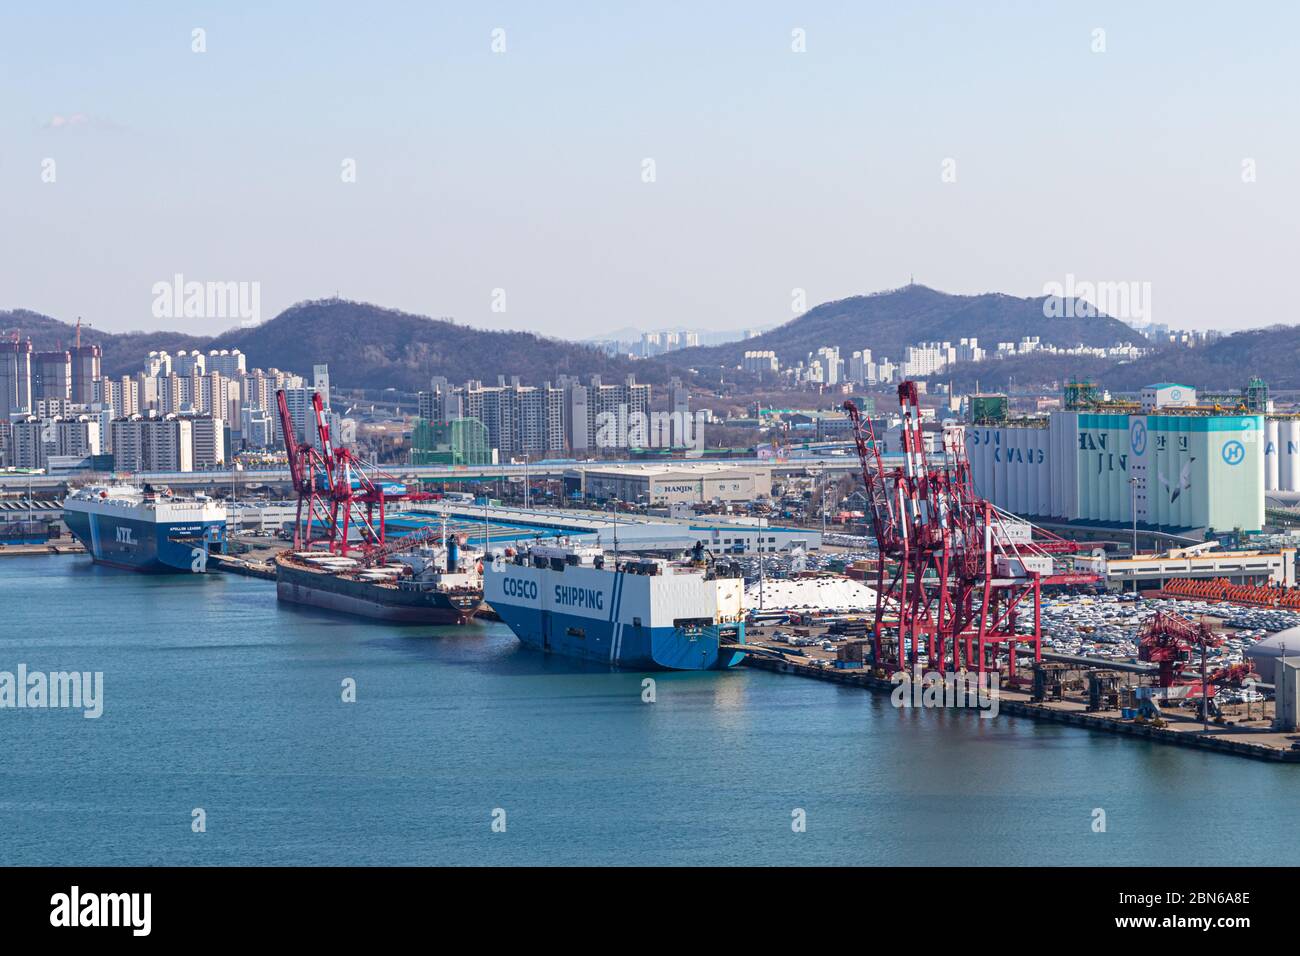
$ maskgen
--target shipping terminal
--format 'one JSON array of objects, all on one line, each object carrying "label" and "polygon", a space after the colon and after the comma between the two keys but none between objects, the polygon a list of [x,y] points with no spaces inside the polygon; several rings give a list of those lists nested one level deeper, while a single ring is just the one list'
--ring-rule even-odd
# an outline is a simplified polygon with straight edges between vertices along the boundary
[{"label": "shipping terminal", "polygon": [[[615,668],[642,670],[728,670],[741,664],[887,691],[901,673],[929,682],[996,677],[1006,713],[1274,760],[1300,760],[1300,736],[1292,734],[1300,704],[1300,669],[1284,647],[1300,647],[1300,590],[1294,589],[1294,549],[1213,551],[1216,541],[1133,558],[1109,558],[1095,543],[1065,539],[984,498],[963,425],[944,422],[941,443],[923,435],[918,389],[906,381],[899,386],[899,451],[887,457],[871,422],[847,402],[866,525],[858,534],[821,535],[819,570],[804,570],[810,556],[787,530],[736,523],[730,542],[749,541],[758,561],[714,532],[698,541],[699,520],[623,525],[624,541],[590,510],[510,511],[482,504],[483,535],[472,532],[477,505],[456,505],[401,482],[332,443],[320,395],[313,396],[315,435],[295,442],[282,393],[278,398],[297,505],[291,545],[257,565],[255,576],[275,578],[279,601],[387,621],[455,626],[484,616],[502,621],[524,647]],[[225,544],[223,506],[201,495],[186,500],[152,486],[95,485],[68,495],[66,523],[97,562],[145,570],[203,571],[239,569],[240,559],[213,556]],[[764,551],[788,550],[788,568],[763,582]],[[390,505],[410,502],[401,518],[388,527]],[[858,556],[834,565],[836,548]],[[1115,595],[1128,582],[1136,593]]]}]

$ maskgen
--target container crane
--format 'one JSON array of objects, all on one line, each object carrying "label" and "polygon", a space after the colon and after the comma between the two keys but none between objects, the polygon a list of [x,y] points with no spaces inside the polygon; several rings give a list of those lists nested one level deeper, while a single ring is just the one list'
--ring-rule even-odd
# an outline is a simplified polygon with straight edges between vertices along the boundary
[{"label": "container crane", "polygon": [[[311,442],[298,442],[285,391],[281,388],[276,393],[281,435],[287,454],[292,484],[298,500],[294,532],[294,550],[311,550],[314,522],[318,518],[332,530],[329,520],[329,511],[324,493],[332,483],[330,479],[331,462],[320,454]],[[313,394],[313,399],[319,402],[319,394]],[[316,483],[323,478],[320,488]]]},{"label": "container crane", "polygon": [[[385,519],[387,503],[395,501],[428,499],[428,495],[408,492],[403,484],[398,492],[390,485],[380,485],[368,474],[361,460],[347,447],[334,447],[321,394],[312,392],[311,407],[318,442],[298,442],[285,391],[277,389],[277,403],[283,440],[288,454],[291,477],[298,500],[294,539],[296,550],[311,550],[314,540],[323,540],[329,551],[345,556],[355,549],[366,555],[386,545]],[[323,526],[324,534],[318,539],[313,534],[316,522]],[[359,529],[360,543],[351,542],[354,527]]]},{"label": "container crane", "polygon": [[[1005,652],[1011,681],[1017,681],[1016,665],[1019,645],[1031,646],[1035,661],[1041,659],[1040,591],[1044,584],[1097,582],[1098,576],[1057,572],[1052,555],[1077,553],[1085,547],[1047,533],[999,509],[975,493],[961,425],[945,426],[942,438],[942,462],[932,464],[926,450],[917,383],[906,380],[899,385],[902,466],[886,467],[875,430],[850,400],[843,404],[853,428],[872,528],[880,552],[876,575],[877,604],[872,639],[877,667],[904,671],[919,665],[922,649],[930,667],[986,671],[999,669],[999,659]],[[894,647],[886,652],[886,630],[895,633]],[[1023,617],[1033,622],[1022,631]]]}]

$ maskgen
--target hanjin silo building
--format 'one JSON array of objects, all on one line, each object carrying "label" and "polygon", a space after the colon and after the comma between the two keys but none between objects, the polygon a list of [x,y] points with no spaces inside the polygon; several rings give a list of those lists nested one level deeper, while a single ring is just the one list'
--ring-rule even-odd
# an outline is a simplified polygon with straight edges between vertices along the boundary
[{"label": "hanjin silo building", "polygon": [[1135,521],[1143,528],[1169,529],[1259,530],[1264,522],[1265,456],[1265,419],[1260,413],[1228,414],[1212,406],[1197,406],[1193,389],[1166,383],[1143,390],[1141,404],[1111,403],[1090,408],[1056,411],[1046,418],[1013,421],[998,427],[971,426],[967,439],[976,490],[999,506],[1023,516],[1107,527],[1127,527]]}]

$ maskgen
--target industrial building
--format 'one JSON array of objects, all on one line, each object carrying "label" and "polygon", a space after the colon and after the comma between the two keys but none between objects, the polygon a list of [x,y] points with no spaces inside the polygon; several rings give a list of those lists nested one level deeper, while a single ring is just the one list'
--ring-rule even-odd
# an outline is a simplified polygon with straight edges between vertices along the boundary
[{"label": "industrial building", "polygon": [[1102,575],[1108,583],[1122,587],[1152,585],[1162,588],[1169,582],[1181,579],[1204,580],[1220,580],[1235,584],[1249,584],[1291,588],[1296,585],[1295,548],[1282,548],[1275,550],[1216,551],[1217,542],[1207,542],[1193,547],[1176,548],[1162,554],[1142,554],[1123,558],[1107,556],[1101,549],[1091,558],[1079,558],[1079,565]]},{"label": "industrial building", "polygon": [[1267,417],[1264,436],[1265,491],[1300,492],[1300,417],[1294,416]]},{"label": "industrial building", "polygon": [[771,492],[771,466],[751,466],[693,463],[682,467],[652,464],[631,467],[575,469],[565,473],[566,486],[572,492],[578,492],[585,498],[601,501],[616,499],[653,505],[692,504],[713,502],[746,502],[769,496]]},{"label": "industrial building", "polygon": [[431,465],[480,465],[492,463],[494,459],[486,426],[475,418],[460,418],[444,421],[431,421],[418,417],[414,424],[411,442],[411,464],[418,466]]},{"label": "industrial building", "polygon": [[[1259,530],[1264,524],[1265,457],[1265,418],[1259,414],[1223,414],[1215,409],[1185,404],[1190,388],[1164,384],[1143,389],[1143,407],[1116,404],[1087,410],[1056,411],[1047,418],[1010,421],[998,427],[972,426],[965,437],[976,491],[1006,510],[1027,516],[1111,526],[1139,525],[1167,529]],[[1157,404],[1166,399],[1177,404]]]}]

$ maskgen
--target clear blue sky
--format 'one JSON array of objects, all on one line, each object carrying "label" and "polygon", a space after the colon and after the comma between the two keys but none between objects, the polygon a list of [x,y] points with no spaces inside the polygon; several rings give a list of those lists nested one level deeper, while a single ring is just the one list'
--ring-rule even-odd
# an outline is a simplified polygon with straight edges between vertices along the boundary
[{"label": "clear blue sky", "polygon": [[[1300,20],[1295,3],[1002,3],[82,3],[5,5],[0,19],[0,308],[23,307],[116,330],[170,326],[209,333],[203,321],[154,319],[152,285],[177,273],[195,281],[260,281],[264,318],[297,300],[335,294],[479,325],[585,338],[622,325],[733,328],[788,320],[792,288],[806,289],[809,304],[917,281],[948,291],[1035,295],[1070,272],[1082,280],[1151,282],[1153,319],[1180,327],[1236,328],[1295,320],[1290,299],[1297,252]],[[191,53],[192,28],[206,29],[207,53]],[[345,158],[357,160],[357,182],[340,181]],[[957,182],[940,181],[944,159],[956,159]],[[1257,182],[1242,183],[1242,159],[1256,161]],[[806,30],[806,53],[791,52],[793,29]],[[507,52],[491,52],[493,29],[504,28]],[[41,182],[43,159],[55,159],[56,183]],[[493,289],[506,289],[506,312],[491,311]],[[657,182],[642,182],[642,159],[655,160]],[[1105,29],[1105,53],[1092,53],[1094,28]]]}]

